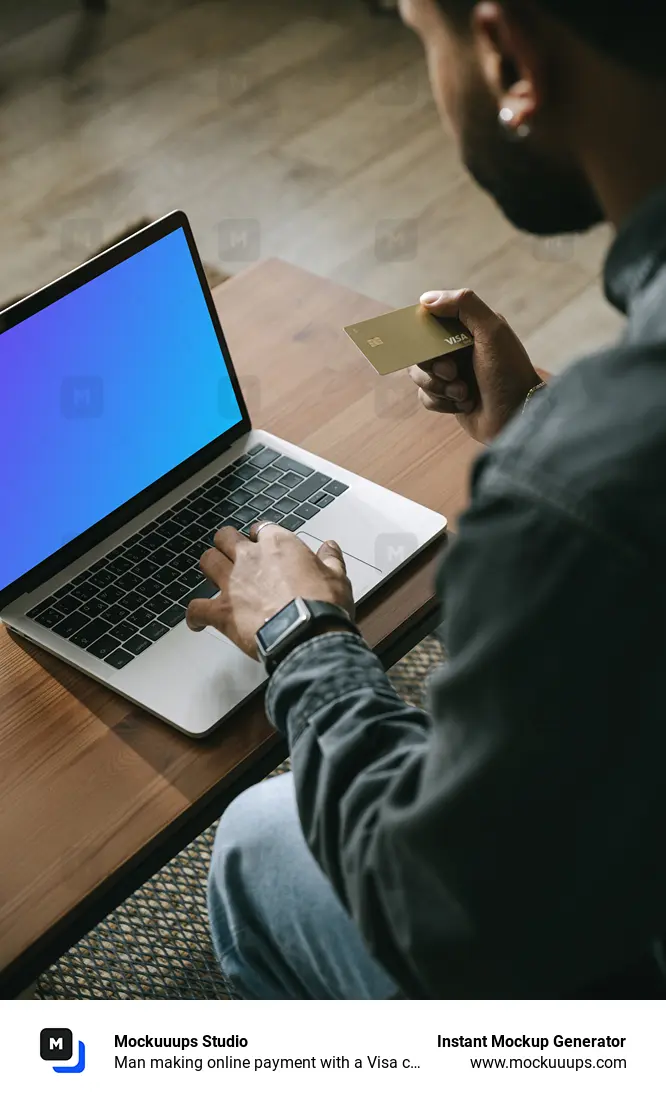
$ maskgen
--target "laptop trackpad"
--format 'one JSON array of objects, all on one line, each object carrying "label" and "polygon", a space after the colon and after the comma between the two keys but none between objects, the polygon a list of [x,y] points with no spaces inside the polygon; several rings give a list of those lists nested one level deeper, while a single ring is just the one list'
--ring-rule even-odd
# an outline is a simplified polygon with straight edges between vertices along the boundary
[{"label": "laptop trackpad", "polygon": [[[348,575],[351,582],[354,597],[356,602],[381,579],[382,575],[380,570],[362,561],[347,554],[342,551]],[[311,535],[304,533],[299,533],[300,539],[316,553],[323,541]]]}]

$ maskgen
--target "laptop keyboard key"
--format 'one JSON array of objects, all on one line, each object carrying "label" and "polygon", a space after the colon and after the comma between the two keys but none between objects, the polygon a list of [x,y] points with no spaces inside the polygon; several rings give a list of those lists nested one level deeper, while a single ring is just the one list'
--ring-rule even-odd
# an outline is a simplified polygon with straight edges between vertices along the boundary
[{"label": "laptop keyboard key", "polygon": [[169,628],[156,620],[154,620],[141,631],[141,634],[153,642],[158,640],[169,632]]},{"label": "laptop keyboard key", "polygon": [[329,505],[332,501],[336,499],[334,496],[327,493],[317,494],[317,498],[316,503],[318,508],[321,509]]},{"label": "laptop keyboard key", "polygon": [[50,629],[54,627],[65,619],[65,613],[56,610],[55,607],[48,607],[39,614],[35,616],[30,616],[38,623]]},{"label": "laptop keyboard key", "polygon": [[308,502],[305,502],[295,509],[295,514],[303,519],[308,520],[314,517],[319,512],[318,508]]},{"label": "laptop keyboard key", "polygon": [[326,491],[337,497],[341,495],[349,488],[348,485],[338,481],[331,481],[326,487]]},{"label": "laptop keyboard key", "polygon": [[179,553],[175,559],[171,563],[172,569],[177,569],[179,573],[184,573],[186,569],[189,569],[189,559],[185,553]]},{"label": "laptop keyboard key", "polygon": [[278,452],[265,446],[260,452],[255,452],[254,448],[247,454],[251,457],[252,465],[260,469],[271,464],[276,459],[281,457]]},{"label": "laptop keyboard key", "polygon": [[169,519],[160,524],[158,529],[160,533],[165,541],[180,532],[180,525],[173,521],[172,519]]},{"label": "laptop keyboard key", "polygon": [[118,604],[112,606],[105,609],[103,617],[108,623],[113,624],[118,623],[124,619],[127,613],[127,610]]},{"label": "laptop keyboard key", "polygon": [[138,543],[136,545],[130,546],[125,546],[124,552],[124,556],[134,563],[141,562],[143,558],[149,554],[149,549]]},{"label": "laptop keyboard key", "polygon": [[256,496],[251,503],[251,507],[260,512],[264,510],[272,505],[272,499],[267,495],[262,493]]},{"label": "laptop keyboard key", "polygon": [[188,501],[186,506],[181,506],[176,514],[176,521],[180,526],[181,528],[196,520],[198,514],[192,510],[189,505],[191,503]]},{"label": "laptop keyboard key", "polygon": [[55,600],[59,600],[63,597],[71,592],[75,586],[73,582],[69,582],[63,586],[49,599]]},{"label": "laptop keyboard key", "polygon": [[149,560],[161,566],[169,563],[173,555],[162,542],[162,545],[152,553]]},{"label": "laptop keyboard key", "polygon": [[274,501],[272,505],[272,509],[280,513],[280,515],[285,515],[292,511],[294,507],[294,503],[287,498],[284,498],[278,501]]},{"label": "laptop keyboard key", "polygon": [[283,517],[280,521],[280,525],[290,531],[294,532],[299,529],[303,525],[305,521],[293,514]]},{"label": "laptop keyboard key", "polygon": [[145,651],[151,644],[150,640],[139,633],[132,638],[126,641],[124,648],[134,655],[138,655]]},{"label": "laptop keyboard key", "polygon": [[213,503],[218,503],[224,500],[227,494],[222,486],[217,485],[206,489],[205,498]]},{"label": "laptop keyboard key", "polygon": [[143,537],[143,545],[152,551],[158,549],[164,544],[161,536],[156,530]]},{"label": "laptop keyboard key", "polygon": [[306,477],[314,473],[313,469],[287,456],[282,456],[274,462],[274,466],[282,470],[296,473]]},{"label": "laptop keyboard key", "polygon": [[[68,615],[77,609],[80,605],[79,601],[73,596],[69,594],[60,599],[53,605],[53,609],[63,615]],[[39,619],[37,620],[41,622],[43,620]]]},{"label": "laptop keyboard key", "polygon": [[166,610],[170,606],[172,601],[167,598],[164,595],[160,594],[155,596],[147,602],[145,606],[147,610],[151,612],[155,615],[158,615]]},{"label": "laptop keyboard key", "polygon": [[269,508],[258,517],[257,523],[279,523],[283,517],[282,513],[275,509]]},{"label": "laptop keyboard key", "polygon": [[223,478],[222,485],[228,492],[242,487],[244,483],[244,478],[235,473],[230,473]]},{"label": "laptop keyboard key", "polygon": [[80,629],[70,636],[69,640],[80,647],[86,649],[94,642],[108,632],[108,623],[98,619],[89,622]]},{"label": "laptop keyboard key", "polygon": [[310,498],[316,492],[324,487],[330,480],[327,476],[319,473],[314,473],[300,484],[291,490],[290,496],[299,501],[304,501]]},{"label": "laptop keyboard key", "polygon": [[53,627],[53,632],[64,638],[69,638],[75,633],[86,625],[87,621],[86,616],[82,615],[79,611],[75,611]]},{"label": "laptop keyboard key", "polygon": [[134,611],[143,606],[144,598],[136,592],[129,592],[118,602],[118,606],[124,609],[126,614]]},{"label": "laptop keyboard key", "polygon": [[168,543],[166,548],[175,553],[183,553],[189,544],[189,540],[181,534],[173,537]]},{"label": "laptop keyboard key", "polygon": [[232,517],[233,525],[236,526],[250,524],[256,519],[257,513],[255,509],[248,506],[246,506],[237,510]]},{"label": "laptop keyboard key", "polygon": [[106,608],[106,603],[97,597],[93,597],[92,599],[81,605],[79,609],[81,613],[91,618],[95,618],[103,614]]},{"label": "laptop keyboard key", "polygon": [[206,528],[202,526],[199,522],[188,525],[189,526],[183,529],[183,535],[192,541],[195,541],[201,538],[206,532]]},{"label": "laptop keyboard key", "polygon": [[304,478],[294,473],[286,473],[281,478],[281,483],[285,485],[290,489],[295,487],[303,482]]},{"label": "laptop keyboard key", "polygon": [[164,585],[166,585],[177,579],[178,575],[178,571],[174,569],[169,565],[165,565],[154,575],[154,579]]},{"label": "laptop keyboard key", "polygon": [[140,629],[152,621],[154,617],[151,612],[144,607],[141,607],[130,615],[129,615],[126,621],[131,625],[135,626]]},{"label": "laptop keyboard key", "polygon": [[98,594],[99,588],[89,581],[84,581],[75,588],[72,593],[78,600],[83,601],[87,600]]},{"label": "laptop keyboard key", "polygon": [[[147,559],[136,564],[132,572],[137,575],[137,577],[144,580],[149,578],[157,571],[159,563],[152,560]],[[137,579],[137,585],[139,583]]]},{"label": "laptop keyboard key", "polygon": [[119,648],[105,658],[105,662],[117,669],[120,669],[124,667],[133,659],[134,655],[128,652],[124,648]]},{"label": "laptop keyboard key", "polygon": [[123,556],[121,555],[115,557],[111,560],[107,560],[107,568],[116,578],[130,569],[132,563]]},{"label": "laptop keyboard key", "polygon": [[164,591],[164,595],[171,600],[175,602],[180,600],[184,596],[186,595],[188,590],[186,586],[176,581],[169,585]]},{"label": "laptop keyboard key", "polygon": [[145,597],[150,598],[156,595],[161,590],[161,586],[158,582],[151,578],[145,580],[137,587],[136,592]]},{"label": "laptop keyboard key", "polygon": [[278,481],[282,476],[282,471],[273,466],[261,470],[261,478],[271,483]]},{"label": "laptop keyboard key", "polygon": [[114,581],[115,575],[105,567],[94,570],[93,573],[94,583],[101,587],[105,587]]},{"label": "laptop keyboard key", "polygon": [[132,625],[127,620],[111,627],[109,634],[119,642],[123,642],[134,635],[138,629],[136,626]]},{"label": "laptop keyboard key", "polygon": [[283,484],[274,484],[267,486],[264,495],[274,500],[277,500],[283,497],[287,492],[287,486]]},{"label": "laptop keyboard key", "polygon": [[169,628],[173,628],[185,618],[186,612],[185,608],[177,604],[173,604],[170,608],[158,616],[158,620],[163,623]]},{"label": "laptop keyboard key", "polygon": [[108,605],[115,603],[124,596],[123,590],[117,584],[113,583],[102,590],[99,595],[99,599],[103,600],[107,606]]},{"label": "laptop keyboard key", "polygon": [[140,582],[141,578],[136,574],[128,572],[117,578],[115,584],[126,593],[131,592]]},{"label": "laptop keyboard key", "polygon": [[196,586],[201,580],[202,575],[200,570],[195,568],[191,568],[179,577],[179,583],[185,585],[188,591]]},{"label": "laptop keyboard key", "polygon": [[242,506],[251,499],[252,493],[244,489],[238,489],[229,495],[228,500],[233,504],[239,507]]},{"label": "laptop keyboard key", "polygon": [[104,659],[111,653],[118,648],[119,642],[108,633],[100,638],[91,645],[87,647],[87,651],[92,655],[100,659]]},{"label": "laptop keyboard key", "polygon": [[258,477],[253,477],[245,484],[245,489],[249,494],[254,495],[260,493],[267,488],[267,483]]}]

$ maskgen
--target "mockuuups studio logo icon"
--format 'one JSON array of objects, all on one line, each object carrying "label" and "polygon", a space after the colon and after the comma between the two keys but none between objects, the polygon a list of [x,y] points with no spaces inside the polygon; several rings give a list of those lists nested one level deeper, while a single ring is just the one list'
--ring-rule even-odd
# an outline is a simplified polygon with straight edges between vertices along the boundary
[{"label": "mockuuups studio logo icon", "polygon": [[[73,1049],[74,1043],[72,1031],[66,1028],[44,1028],[40,1033],[40,1057],[47,1062],[71,1063],[74,1053]],[[61,1064],[52,1066],[55,1073],[81,1073],[85,1068],[85,1047],[83,1041],[78,1041],[77,1059],[75,1064]]]}]

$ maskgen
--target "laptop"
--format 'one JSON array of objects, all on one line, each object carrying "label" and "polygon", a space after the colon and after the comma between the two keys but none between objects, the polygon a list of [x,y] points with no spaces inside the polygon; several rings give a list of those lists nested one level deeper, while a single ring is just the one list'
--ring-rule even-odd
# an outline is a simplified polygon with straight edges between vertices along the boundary
[{"label": "laptop", "polygon": [[338,541],[343,551],[356,602],[361,601],[445,529],[446,518],[267,432],[253,429],[186,215],[175,211],[0,314],[0,513],[3,535],[0,548],[0,613],[6,626],[189,735],[201,738],[264,684],[264,668],[211,628],[193,634],[184,622],[190,599],[216,594],[201,572],[198,563],[219,528],[229,524],[247,534],[255,520],[270,520],[297,534],[314,551],[327,537]]}]

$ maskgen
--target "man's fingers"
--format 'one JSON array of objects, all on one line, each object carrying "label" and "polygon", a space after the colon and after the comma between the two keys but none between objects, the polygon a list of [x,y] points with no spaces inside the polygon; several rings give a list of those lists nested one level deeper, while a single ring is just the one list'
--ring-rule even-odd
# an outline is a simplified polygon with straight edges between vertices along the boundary
[{"label": "man's fingers", "polygon": [[421,389],[435,396],[444,396],[445,387],[449,383],[445,380],[438,377],[422,366],[409,367],[409,375],[412,381]]},{"label": "man's fingers", "polygon": [[233,563],[216,549],[212,548],[205,552],[200,561],[200,567],[205,577],[213,583],[219,591],[226,591],[230,575],[233,568]]},{"label": "man's fingers", "polygon": [[270,521],[263,521],[259,520],[251,528],[250,536],[253,541],[257,542],[261,539],[263,541],[267,538],[275,539],[289,533],[278,524]]},{"label": "man's fingers", "polygon": [[499,319],[496,313],[470,289],[465,288],[460,290],[448,291],[429,291],[422,295],[420,300],[423,307],[435,316],[442,317],[457,317],[475,337],[478,332],[486,332],[490,323],[498,324]]},{"label": "man's fingers", "polygon": [[[188,627],[192,630],[198,632],[202,630],[209,625],[217,625],[217,621],[219,613],[219,606],[218,597],[211,599],[196,599],[190,602],[187,609],[186,619]],[[213,616],[216,619],[216,623],[213,622]]]},{"label": "man's fingers", "polygon": [[245,536],[234,528],[227,526],[217,531],[214,537],[214,544],[218,551],[226,557],[229,561],[235,562],[238,546],[248,541]]},{"label": "man's fingers", "polygon": [[463,402],[470,398],[469,388],[466,382],[459,378],[449,382],[433,376],[419,367],[411,368],[410,376],[423,393],[434,399],[446,399],[456,402]]},{"label": "man's fingers", "polygon": [[426,410],[441,413],[455,414],[465,410],[455,402],[445,398],[436,397],[429,394],[422,390],[419,390],[419,399]]},{"label": "man's fingers", "polygon": [[[439,379],[445,381],[454,381],[458,374],[458,367],[455,352],[442,358],[437,358],[420,364],[411,370],[417,369],[429,377]],[[413,381],[418,381],[414,377]]]},{"label": "man's fingers", "polygon": [[342,551],[339,545],[334,540],[329,540],[321,544],[317,552],[317,557],[335,574],[341,576],[346,576],[346,568]]}]

